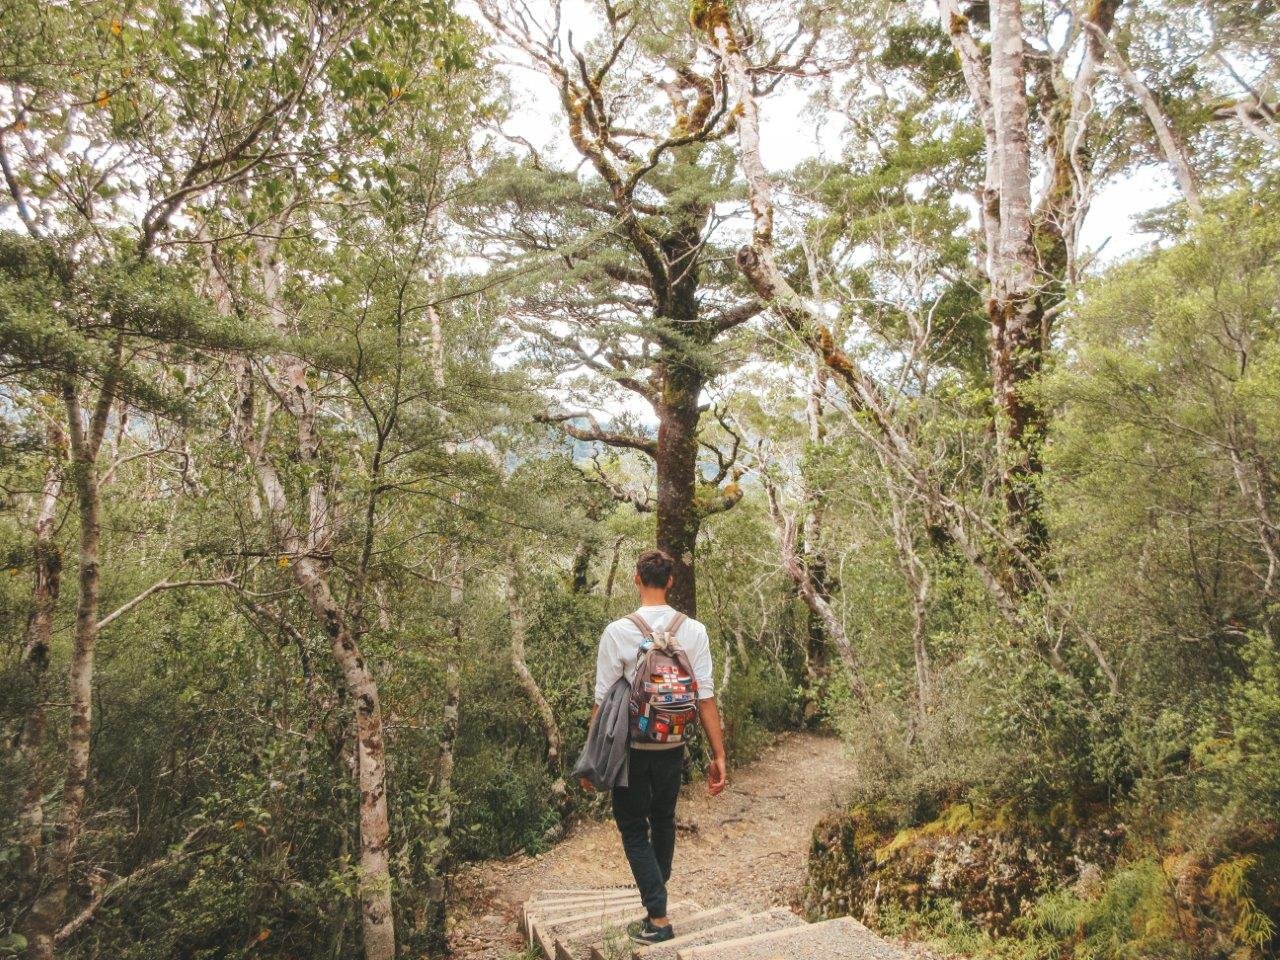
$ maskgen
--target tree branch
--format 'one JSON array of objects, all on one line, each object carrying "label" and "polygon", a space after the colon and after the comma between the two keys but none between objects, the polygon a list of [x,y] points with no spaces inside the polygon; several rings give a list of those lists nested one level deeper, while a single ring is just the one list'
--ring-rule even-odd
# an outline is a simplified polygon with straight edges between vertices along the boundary
[{"label": "tree branch", "polygon": [[654,503],[648,490],[642,493],[630,490],[620,486],[611,481],[599,460],[598,455],[592,455],[591,460],[593,475],[587,475],[587,480],[603,487],[615,501],[630,504],[640,513],[648,513],[653,511]]},{"label": "tree branch", "polygon": [[102,904],[128,886],[148,877],[196,852],[189,846],[210,828],[207,824],[189,832],[180,844],[167,855],[156,860],[123,877],[118,878],[105,886],[89,902],[84,908],[58,930],[54,937],[55,943],[60,945],[76,933],[93,919]]},{"label": "tree branch", "polygon": [[[586,442],[600,442],[612,447],[634,449],[656,459],[657,453],[657,445],[656,440],[640,436],[603,429],[596,418],[588,413],[542,414],[535,416],[535,422],[550,424],[558,424],[563,431],[572,438]],[[569,422],[576,419],[582,419],[588,421],[589,427],[578,427]]]},{"label": "tree branch", "polygon": [[158,592],[174,589],[192,587],[215,586],[235,586],[235,581],[231,578],[222,578],[218,579],[196,579],[181,581],[173,581],[163,580],[153,584],[106,616],[98,621],[96,629],[100,630],[131,611]]},{"label": "tree branch", "polygon": [[764,311],[766,306],[764,302],[758,299],[751,299],[725,308],[710,323],[717,332],[727,331],[750,320]]},{"label": "tree branch", "polygon": [[1113,42],[1099,26],[1086,20],[1086,26],[1099,43],[1120,77],[1141,105],[1152,127],[1163,154],[1173,173],[1189,209],[1195,218],[1203,217],[1204,211],[1185,149],[1175,136],[1158,103],[1148,87],[1134,72]]}]

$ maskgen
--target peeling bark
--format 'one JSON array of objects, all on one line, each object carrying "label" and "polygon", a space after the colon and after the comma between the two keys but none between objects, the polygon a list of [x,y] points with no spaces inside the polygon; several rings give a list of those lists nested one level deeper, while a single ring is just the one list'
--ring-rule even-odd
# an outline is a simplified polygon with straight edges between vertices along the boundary
[{"label": "peeling bark", "polygon": [[[1037,557],[1046,539],[1039,503],[1039,482],[1044,426],[1043,415],[1025,390],[1042,368],[1045,346],[1042,327],[1043,306],[1038,296],[1037,262],[1032,223],[1030,144],[1021,0],[993,0],[990,78],[999,210],[998,250],[992,262],[987,310],[991,328],[990,363],[996,412],[996,435],[1009,527],[1016,532],[1026,553]],[[1030,588],[1015,568],[1012,572],[1014,589],[1021,594]]]}]

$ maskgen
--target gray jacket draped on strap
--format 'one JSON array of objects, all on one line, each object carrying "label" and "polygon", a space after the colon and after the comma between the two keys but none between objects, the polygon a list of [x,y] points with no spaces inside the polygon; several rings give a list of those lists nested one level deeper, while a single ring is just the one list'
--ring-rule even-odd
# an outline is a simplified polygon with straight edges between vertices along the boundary
[{"label": "gray jacket draped on strap", "polygon": [[630,717],[629,705],[631,689],[626,677],[617,679],[609,689],[591,726],[583,751],[572,772],[575,778],[587,777],[599,791],[628,786]]}]

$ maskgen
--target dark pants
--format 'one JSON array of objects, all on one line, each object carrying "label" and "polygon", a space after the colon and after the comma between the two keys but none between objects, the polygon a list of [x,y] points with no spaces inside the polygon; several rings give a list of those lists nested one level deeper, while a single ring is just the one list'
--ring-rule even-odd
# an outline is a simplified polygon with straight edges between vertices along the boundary
[{"label": "dark pants", "polygon": [[648,916],[654,918],[666,916],[667,906],[666,882],[670,879],[675,842],[675,812],[681,781],[684,747],[660,750],[631,750],[629,756],[628,787],[615,787],[612,794],[613,814],[621,835],[625,852]]}]

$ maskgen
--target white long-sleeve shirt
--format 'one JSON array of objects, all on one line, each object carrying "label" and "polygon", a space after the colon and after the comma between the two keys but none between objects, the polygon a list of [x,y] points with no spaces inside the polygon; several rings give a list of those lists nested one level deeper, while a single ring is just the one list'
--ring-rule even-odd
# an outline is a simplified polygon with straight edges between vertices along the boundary
[{"label": "white long-sleeve shirt", "polygon": [[[610,623],[603,631],[599,644],[595,690],[595,703],[601,703],[612,685],[622,676],[630,681],[635,671],[639,648],[643,640],[642,632],[631,620],[624,618]],[[676,639],[687,654],[697,682],[699,699],[708,699],[714,696],[713,666],[707,629],[700,621],[689,618],[681,625],[676,634]],[[660,632],[676,613],[672,607],[666,604],[640,607],[637,612],[653,631]]]}]

